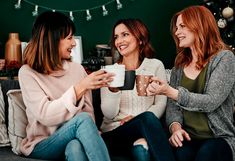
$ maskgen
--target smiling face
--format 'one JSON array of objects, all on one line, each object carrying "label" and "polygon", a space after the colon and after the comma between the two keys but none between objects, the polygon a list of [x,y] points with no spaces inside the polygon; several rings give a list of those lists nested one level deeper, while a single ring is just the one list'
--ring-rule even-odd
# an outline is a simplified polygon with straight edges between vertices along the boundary
[{"label": "smiling face", "polygon": [[176,29],[175,34],[179,40],[179,47],[188,48],[188,47],[191,48],[193,47],[195,41],[195,37],[193,32],[186,26],[185,25],[182,19],[182,17],[183,16],[179,15],[176,22]]},{"label": "smiling face", "polygon": [[115,46],[121,55],[125,57],[132,54],[139,54],[139,43],[132,33],[129,31],[127,27],[123,24],[118,24],[120,25],[117,25],[114,32]]},{"label": "smiling face", "polygon": [[59,54],[60,54],[62,59],[70,59],[71,55],[72,48],[76,46],[76,43],[73,35],[71,34],[69,34],[69,35],[65,37],[66,38],[60,40],[59,45]]}]

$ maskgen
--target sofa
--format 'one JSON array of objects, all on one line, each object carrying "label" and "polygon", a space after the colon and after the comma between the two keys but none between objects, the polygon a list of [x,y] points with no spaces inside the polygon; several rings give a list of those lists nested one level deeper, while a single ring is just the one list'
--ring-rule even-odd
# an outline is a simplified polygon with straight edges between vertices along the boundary
[{"label": "sofa", "polygon": [[[27,158],[19,154],[19,143],[22,139],[25,134],[22,130],[27,122],[26,118],[21,116],[25,114],[24,109],[21,105],[21,101],[23,101],[21,95],[19,84],[17,80],[8,79],[10,80],[0,80],[0,137],[0,160],[3,161],[41,161],[43,160]],[[97,127],[100,127],[103,117],[100,106],[100,90],[93,90],[92,92],[93,98],[93,102],[95,113]],[[131,161],[130,157],[126,156],[111,156],[111,161]]]},{"label": "sofa", "polygon": [[[42,160],[27,158],[21,155],[16,155],[19,154],[19,148],[17,142],[19,142],[22,138],[24,134],[21,130],[24,122],[27,121],[25,117],[20,117],[20,115],[24,115],[24,110],[16,100],[22,101],[21,93],[19,89],[19,83],[17,80],[13,80],[9,79],[10,80],[0,80],[0,160],[3,161],[42,161]],[[94,90],[92,91],[94,111],[95,114],[97,127],[100,127],[103,117],[100,106],[100,90]],[[111,161],[131,161],[131,158],[127,156],[111,156]],[[170,78],[170,70],[166,70],[168,82]],[[164,116],[161,120],[164,126]],[[13,108],[13,106],[17,106],[17,108]],[[166,126],[163,127],[167,130]],[[16,121],[20,119],[22,121]]]}]

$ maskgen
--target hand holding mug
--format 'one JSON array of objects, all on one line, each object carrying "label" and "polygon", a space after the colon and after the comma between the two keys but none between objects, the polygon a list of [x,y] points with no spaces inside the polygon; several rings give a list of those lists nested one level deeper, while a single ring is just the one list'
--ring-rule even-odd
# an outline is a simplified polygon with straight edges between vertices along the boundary
[{"label": "hand holding mug", "polygon": [[152,77],[151,79],[152,81],[148,86],[146,90],[147,91],[147,95],[151,96],[152,95],[157,95],[166,94],[169,88],[170,87],[166,81],[161,80],[156,77]]},{"label": "hand holding mug", "polygon": [[98,70],[100,71],[96,71],[90,74],[78,83],[75,87],[80,86],[80,88],[84,88],[85,90],[89,89],[87,90],[97,89],[103,87],[107,87],[109,82],[110,83],[113,79],[111,78],[115,75],[112,73],[108,73],[103,70]]}]

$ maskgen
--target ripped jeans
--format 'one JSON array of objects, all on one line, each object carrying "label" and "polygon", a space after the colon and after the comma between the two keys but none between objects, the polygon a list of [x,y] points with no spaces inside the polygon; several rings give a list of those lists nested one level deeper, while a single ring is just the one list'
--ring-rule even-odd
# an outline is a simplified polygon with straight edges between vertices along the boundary
[{"label": "ripped jeans", "polygon": [[[173,152],[167,138],[165,131],[164,131],[160,122],[158,118],[151,112],[144,112],[127,122],[123,125],[111,131],[103,133],[102,136],[109,150],[110,154],[119,155],[127,155],[127,156],[131,154],[133,155],[133,150],[132,152],[134,142],[139,139],[143,137],[146,141],[148,146],[148,151],[151,156],[151,160],[158,161],[175,161],[174,157]],[[131,157],[135,158],[135,156]],[[137,161],[139,160],[134,160]]]}]

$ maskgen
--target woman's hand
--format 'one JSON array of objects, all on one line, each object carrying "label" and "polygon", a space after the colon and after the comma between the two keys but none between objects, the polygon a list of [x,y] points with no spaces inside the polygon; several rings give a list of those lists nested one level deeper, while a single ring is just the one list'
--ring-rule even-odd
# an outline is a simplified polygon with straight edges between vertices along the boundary
[{"label": "woman's hand", "polygon": [[124,118],[120,121],[120,125],[122,125],[127,122],[131,120],[134,116],[130,115]]},{"label": "woman's hand", "polygon": [[172,134],[170,138],[169,139],[170,144],[174,147],[182,147],[183,145],[183,143],[182,143],[184,140],[185,139],[188,141],[192,140],[191,139],[188,133],[183,129],[181,127],[178,123],[174,123],[171,128]]},{"label": "woman's hand", "polygon": [[179,99],[178,98],[178,90],[172,87],[165,81],[161,80],[156,77],[152,77],[151,79],[152,83],[149,84],[146,90],[147,91],[147,95],[149,96],[154,95],[166,95],[166,96],[171,98],[175,100]]},{"label": "woman's hand", "polygon": [[152,77],[151,79],[151,83],[148,85],[147,90],[147,95],[160,95],[166,93],[169,87],[168,83],[164,81],[159,79],[156,77]]},{"label": "woman's hand", "polygon": [[77,99],[80,99],[82,95],[83,95],[86,90],[90,90],[97,89],[103,87],[108,87],[108,85],[113,79],[114,74],[105,72],[104,70],[99,70],[90,74],[83,79],[77,84],[76,84],[74,88],[75,88],[76,93],[77,97]]}]

